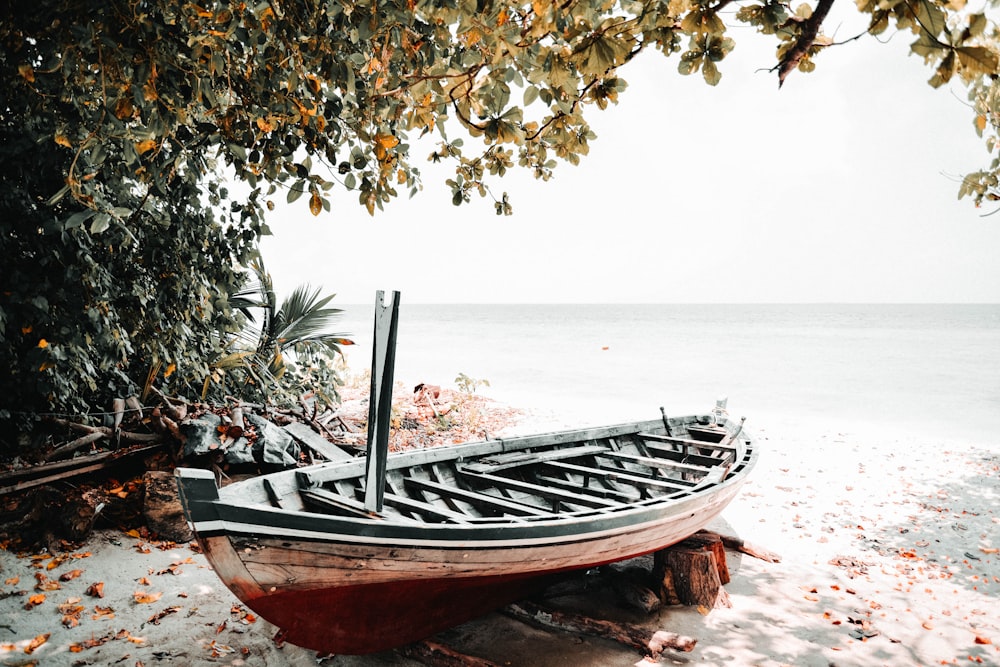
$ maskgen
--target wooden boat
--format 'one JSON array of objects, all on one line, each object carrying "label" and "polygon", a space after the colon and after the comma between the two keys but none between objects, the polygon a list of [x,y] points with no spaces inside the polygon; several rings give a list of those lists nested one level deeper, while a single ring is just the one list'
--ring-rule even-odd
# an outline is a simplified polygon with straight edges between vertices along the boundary
[{"label": "wooden boat", "polygon": [[727,506],[756,462],[757,451],[741,425],[716,410],[711,414],[646,421],[400,452],[373,463],[375,454],[270,474],[218,488],[211,471],[179,468],[177,474],[182,504],[203,551],[220,578],[249,608],[280,628],[289,642],[325,653],[361,654],[383,650],[424,638],[530,594],[563,572],[606,564],[662,549],[695,533]]}]

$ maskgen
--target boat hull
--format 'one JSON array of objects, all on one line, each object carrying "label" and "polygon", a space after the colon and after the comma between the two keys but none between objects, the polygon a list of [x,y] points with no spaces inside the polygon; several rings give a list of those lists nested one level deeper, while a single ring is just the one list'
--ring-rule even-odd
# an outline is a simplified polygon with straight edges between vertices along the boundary
[{"label": "boat hull", "polygon": [[564,573],[627,559],[668,547],[701,529],[731,502],[756,459],[756,451],[744,446],[719,480],[665,495],[560,515],[450,524],[427,524],[317,515],[311,512],[237,502],[235,492],[220,499],[212,477],[203,471],[179,471],[182,502],[206,556],[221,579],[249,608],[280,628],[286,641],[324,653],[363,654],[385,650],[416,641],[534,593]]}]

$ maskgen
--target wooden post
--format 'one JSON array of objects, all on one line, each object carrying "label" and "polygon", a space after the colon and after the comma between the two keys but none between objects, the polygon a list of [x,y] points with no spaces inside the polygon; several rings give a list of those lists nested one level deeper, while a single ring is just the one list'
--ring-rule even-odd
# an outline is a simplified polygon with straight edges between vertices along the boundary
[{"label": "wooden post", "polygon": [[654,554],[653,576],[664,604],[678,604],[702,606],[710,609],[721,606],[730,607],[729,598],[722,586],[730,580],[723,543],[720,536],[710,532],[699,532],[684,541]]},{"label": "wooden post", "polygon": [[393,377],[400,294],[397,290],[392,293],[392,303],[387,307],[384,302],[384,292],[380,290],[376,295],[373,353],[368,425],[368,451],[366,461],[365,507],[369,512],[382,513],[391,410]]}]

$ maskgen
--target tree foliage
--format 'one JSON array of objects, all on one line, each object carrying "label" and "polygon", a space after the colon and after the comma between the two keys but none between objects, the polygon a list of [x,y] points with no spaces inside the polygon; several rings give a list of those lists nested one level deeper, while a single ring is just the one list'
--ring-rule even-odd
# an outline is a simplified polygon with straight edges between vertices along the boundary
[{"label": "tree foliage", "polygon": [[[447,182],[455,205],[492,193],[486,182],[518,166],[547,181],[559,160],[577,164],[594,138],[585,114],[617,102],[626,85],[617,70],[646,49],[674,57],[679,72],[719,83],[727,56],[735,47],[732,26],[746,26],[775,45],[775,73],[780,84],[794,71],[809,72],[832,42],[822,31],[832,0],[794,6],[778,0],[378,0],[179,0],[6,0],[0,20],[0,162],[5,186],[0,194],[0,251],[9,267],[0,280],[0,350],[14,362],[11,381],[0,381],[0,391],[28,406],[85,404],[150,374],[183,385],[200,386],[235,322],[227,303],[236,291],[276,198],[301,199],[313,215],[340,205],[346,194],[372,213],[400,194],[421,188],[410,137],[437,136],[431,159],[453,161],[456,173]],[[912,51],[928,63],[933,87],[958,81],[969,93],[974,127],[995,157],[1000,117],[1000,31],[988,13],[1000,0],[973,7],[964,0],[857,0],[873,36],[895,30],[912,35]],[[997,158],[964,180],[959,194],[980,201],[998,198],[1000,163]],[[249,193],[234,199],[221,184],[223,174],[246,182]],[[504,194],[493,201],[498,215],[512,212]]]},{"label": "tree foliage", "polygon": [[213,362],[211,374],[205,384],[203,395],[224,400],[227,393],[249,401],[279,401],[293,404],[305,393],[311,393],[324,404],[333,405],[338,399],[338,387],[342,382],[336,367],[342,347],[355,344],[345,334],[333,332],[330,328],[343,311],[328,305],[336,295],[321,296],[319,288],[303,285],[296,288],[279,303],[269,274],[259,259],[250,264],[255,281],[231,297],[229,304],[243,315],[244,327],[231,341],[226,354]]}]

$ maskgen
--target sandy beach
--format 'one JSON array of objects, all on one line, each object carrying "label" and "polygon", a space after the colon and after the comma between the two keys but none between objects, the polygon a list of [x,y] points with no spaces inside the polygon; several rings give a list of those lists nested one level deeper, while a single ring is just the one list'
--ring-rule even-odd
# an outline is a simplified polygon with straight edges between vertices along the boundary
[{"label": "sandy beach", "polygon": [[[1000,512],[1000,457],[997,443],[948,442],[898,430],[772,418],[752,420],[763,455],[750,480],[713,528],[781,554],[781,563],[769,563],[731,550],[727,556],[732,580],[726,587],[733,606],[701,613],[695,608],[669,607],[646,617],[598,591],[551,601],[571,609],[694,637],[699,642],[691,653],[664,653],[661,664],[795,666],[1000,664]],[[317,658],[316,653],[274,641],[275,629],[240,604],[220,583],[194,545],[157,543],[118,531],[101,530],[84,545],[61,554],[0,552],[0,665],[151,665],[155,664],[290,665],[416,665],[393,651],[373,656]],[[436,636],[435,640],[502,665],[626,666],[642,663],[641,653],[604,640],[534,629],[497,612]],[[544,415],[529,415],[511,430],[522,432],[547,426]]]}]

